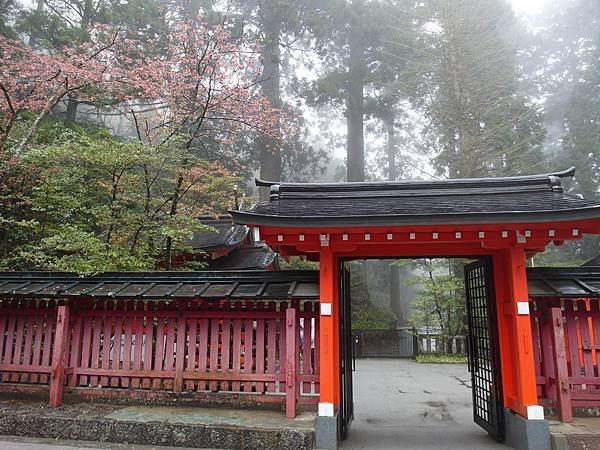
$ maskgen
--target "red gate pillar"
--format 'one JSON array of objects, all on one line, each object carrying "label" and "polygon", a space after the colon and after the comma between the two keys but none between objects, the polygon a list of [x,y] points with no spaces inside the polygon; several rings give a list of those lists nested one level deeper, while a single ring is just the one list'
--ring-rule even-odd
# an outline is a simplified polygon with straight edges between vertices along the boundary
[{"label": "red gate pillar", "polygon": [[324,247],[320,253],[320,336],[320,391],[319,416],[334,417],[336,409],[339,405],[340,387],[339,325],[339,303],[338,299],[339,285],[339,276],[338,259],[330,249]]},{"label": "red gate pillar", "polygon": [[538,403],[533,348],[533,338],[530,319],[525,254],[523,248],[511,248],[498,252],[494,257],[494,269],[498,318],[498,328],[502,373],[504,405],[526,419],[540,420],[544,418],[543,408]]}]

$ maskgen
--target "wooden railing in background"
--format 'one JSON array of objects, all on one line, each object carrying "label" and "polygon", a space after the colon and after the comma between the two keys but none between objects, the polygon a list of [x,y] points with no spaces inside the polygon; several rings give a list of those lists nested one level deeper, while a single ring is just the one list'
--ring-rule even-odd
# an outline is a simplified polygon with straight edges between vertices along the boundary
[{"label": "wooden railing in background", "polygon": [[19,384],[23,388],[38,386],[49,386],[50,405],[60,406],[64,387],[90,395],[105,396],[120,393],[127,395],[161,392],[185,392],[197,394],[202,398],[237,395],[244,401],[285,403],[286,415],[294,418],[297,403],[318,403],[319,383],[318,302],[288,302],[226,301],[215,302],[189,301],[156,302],[128,301],[95,301],[79,299],[68,303],[59,304],[37,300],[5,300],[0,303],[0,384]]},{"label": "wooden railing in background", "polygon": [[556,408],[562,421],[567,422],[572,421],[572,407],[600,407],[600,299],[596,298],[588,299],[550,298],[536,298],[531,303],[531,316],[534,341],[533,345],[539,397],[548,404]]},{"label": "wooden railing in background", "polygon": [[417,341],[418,345],[417,350],[417,354],[433,354],[456,355],[467,355],[467,336],[448,336],[432,334],[419,334]]}]

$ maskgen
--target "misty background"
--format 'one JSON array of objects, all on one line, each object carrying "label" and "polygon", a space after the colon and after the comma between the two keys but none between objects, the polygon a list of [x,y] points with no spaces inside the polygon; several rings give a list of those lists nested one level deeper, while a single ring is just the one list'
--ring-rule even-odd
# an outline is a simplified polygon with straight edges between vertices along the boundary
[{"label": "misty background", "polygon": [[[4,268],[88,271],[170,268],[176,253],[184,250],[185,236],[199,226],[192,220],[201,213],[217,214],[232,207],[235,184],[243,191],[245,207],[268,194],[254,189],[253,178],[298,182],[433,179],[523,175],[577,168],[575,179],[565,182],[568,190],[591,200],[600,198],[600,5],[597,0],[520,1],[492,0],[189,0],[0,0],[0,36],[42,55],[64,55],[66,46],[90,43],[90,26],[114,27],[143,42],[158,42],[153,51],[160,58],[162,40],[178,21],[193,27],[219,27],[228,32],[227,39],[240,55],[255,53],[260,67],[248,90],[264,97],[271,107],[285,114],[268,134],[252,124],[232,130],[222,117],[213,117],[182,146],[159,146],[156,140],[141,138],[139,117],[152,103],[117,100],[92,101],[86,90],[68,92],[44,114],[29,109],[18,115],[4,104],[2,147],[4,165],[0,231]],[[356,283],[366,303],[390,314],[375,321],[406,325],[429,263],[355,262]],[[94,167],[101,155],[108,168],[126,149],[105,153],[105,149],[139,140],[140,148],[158,150],[158,159],[172,165],[156,169],[157,184],[149,184],[146,162],[126,167],[132,176],[107,199],[87,192],[68,193],[71,187],[91,177],[83,168]],[[579,241],[553,247],[533,260],[536,265],[578,265],[600,253],[599,238],[587,237]],[[223,170],[222,177],[198,180],[194,199],[186,204],[178,171],[194,160],[198,164],[217,162]],[[97,150],[86,162],[57,159],[57,146],[65,140],[66,131],[86,136],[80,146]],[[166,133],[184,134],[191,122],[182,121],[174,131],[168,119],[161,124]],[[112,183],[106,174],[93,174],[101,189]],[[35,168],[27,172],[27,156],[37,153]],[[5,68],[11,61],[6,49],[2,55]],[[308,263],[292,260],[289,267],[303,267]],[[33,172],[31,186],[19,184]],[[31,140],[22,133],[32,123]],[[449,275],[460,277],[459,263]],[[216,171],[204,165],[204,177]],[[69,158],[79,153],[71,145]],[[146,180],[145,188],[131,187]],[[53,176],[35,178],[45,171]],[[242,112],[234,120],[244,122]],[[164,107],[174,112],[177,104]]]}]

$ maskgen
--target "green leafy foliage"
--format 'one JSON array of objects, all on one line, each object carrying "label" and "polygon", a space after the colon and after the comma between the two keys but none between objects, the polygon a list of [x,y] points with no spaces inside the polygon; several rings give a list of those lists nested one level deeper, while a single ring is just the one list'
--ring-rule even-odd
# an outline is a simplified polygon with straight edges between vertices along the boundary
[{"label": "green leafy foliage", "polygon": [[430,354],[426,354],[424,355],[417,355],[415,359],[418,363],[441,364],[467,364],[467,356],[463,355],[443,354],[444,355]]},{"label": "green leafy foliage", "polygon": [[[217,213],[229,205],[235,179],[217,164],[193,157],[177,148],[151,146],[117,140],[101,129],[66,129],[51,123],[39,129],[38,145],[27,152],[11,172],[13,180],[26,173],[28,182],[22,191],[10,190],[6,199],[21,195],[21,206],[17,218],[8,201],[4,202],[5,220],[0,224],[4,233],[5,256],[2,262],[3,267],[14,269],[62,270],[89,273],[114,270],[148,270],[161,266],[160,258],[167,238],[173,240],[173,255],[193,252],[186,244],[194,232],[206,229],[195,219],[200,215]],[[172,210],[173,193],[175,184],[180,184],[177,212]]]},{"label": "green leafy foliage", "polygon": [[373,303],[369,289],[366,282],[366,274],[363,265],[357,261],[346,263],[347,268],[350,272],[350,287],[351,299],[352,329],[391,329],[395,324],[396,317],[390,310],[378,307]]},{"label": "green leafy foliage", "polygon": [[464,298],[464,282],[462,274],[457,275],[456,265],[449,260],[443,259],[427,259],[415,261],[416,271],[420,273],[412,279],[411,283],[419,287],[418,295],[413,302],[413,314],[410,320],[415,327],[425,328],[427,332],[448,336],[464,335],[466,331],[466,304]]}]

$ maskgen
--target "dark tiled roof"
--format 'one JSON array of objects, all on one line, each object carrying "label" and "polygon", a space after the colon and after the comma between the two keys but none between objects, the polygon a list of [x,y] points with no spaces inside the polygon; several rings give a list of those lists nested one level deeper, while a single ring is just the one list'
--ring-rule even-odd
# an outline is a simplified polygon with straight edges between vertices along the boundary
[{"label": "dark tiled roof", "polygon": [[268,268],[276,262],[276,253],[270,250],[268,246],[256,244],[249,247],[241,247],[233,250],[228,254],[219,258],[209,262],[208,270],[263,270]]},{"label": "dark tiled roof", "polygon": [[270,186],[270,201],[255,204],[249,212],[231,211],[236,223],[259,225],[290,226],[314,225],[327,226],[364,224],[367,219],[369,225],[437,224],[468,223],[505,223],[527,221],[575,220],[600,217],[600,205],[564,192],[560,178],[574,175],[574,169],[558,173],[530,176],[471,179],[453,179],[437,181],[419,181],[347,183],[274,183],[257,180],[257,185]]},{"label": "dark tiled roof", "polygon": [[216,218],[208,216],[199,217],[199,221],[203,224],[214,229],[216,231],[195,232],[192,238],[185,243],[192,247],[206,252],[234,248],[240,245],[248,235],[248,229],[242,225],[234,224],[231,216],[227,215],[223,215]]},{"label": "dark tiled roof", "polygon": [[123,272],[107,273],[91,277],[79,277],[75,274],[55,272],[0,272],[0,298],[12,297],[41,298],[70,298],[83,297],[121,299],[155,299],[159,300],[180,299],[246,299],[279,300],[296,299],[317,300],[319,295],[318,271],[208,271],[206,272]]},{"label": "dark tiled roof", "polygon": [[529,296],[534,298],[539,297],[559,296],[564,297],[600,297],[600,267],[582,267],[534,268],[528,268],[527,272]]}]

